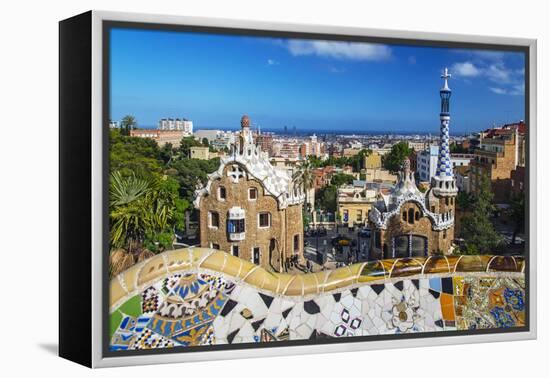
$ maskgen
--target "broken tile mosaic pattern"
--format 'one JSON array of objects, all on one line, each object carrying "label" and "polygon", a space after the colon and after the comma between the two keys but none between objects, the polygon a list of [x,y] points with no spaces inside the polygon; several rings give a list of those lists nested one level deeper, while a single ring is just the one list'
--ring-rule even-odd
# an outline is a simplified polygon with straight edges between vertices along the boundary
[{"label": "broken tile mosaic pattern", "polygon": [[[207,249],[189,249],[158,255],[121,274],[111,282],[110,345],[112,351],[196,346],[202,345],[275,342],[289,340],[319,340],[331,338],[426,332],[518,327],[525,325],[525,290],[522,259],[484,256],[473,259],[469,256],[462,262],[460,258],[387,260],[334,271],[321,272],[326,279],[321,280],[313,274],[287,277],[241,263],[236,268],[237,259],[229,255],[217,260],[217,270],[211,259],[207,269],[204,265],[215,252]],[[275,277],[278,282],[275,290],[266,289],[268,277]],[[308,283],[312,276],[317,283],[316,289]],[[292,289],[292,281],[300,281],[300,285]],[[254,283],[246,282],[250,276],[255,276]],[[224,270],[234,270],[234,275],[226,274]],[[376,267],[385,267],[381,273]]]}]

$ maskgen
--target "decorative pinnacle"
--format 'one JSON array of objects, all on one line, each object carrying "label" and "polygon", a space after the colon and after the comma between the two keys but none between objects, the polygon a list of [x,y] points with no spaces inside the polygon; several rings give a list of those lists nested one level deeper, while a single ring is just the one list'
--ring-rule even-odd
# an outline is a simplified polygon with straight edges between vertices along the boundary
[{"label": "decorative pinnacle", "polygon": [[448,79],[450,79],[452,75],[449,72],[447,66],[444,70],[443,74],[441,76],[444,80],[444,88],[443,86],[442,90],[450,90],[449,86],[448,85]]}]

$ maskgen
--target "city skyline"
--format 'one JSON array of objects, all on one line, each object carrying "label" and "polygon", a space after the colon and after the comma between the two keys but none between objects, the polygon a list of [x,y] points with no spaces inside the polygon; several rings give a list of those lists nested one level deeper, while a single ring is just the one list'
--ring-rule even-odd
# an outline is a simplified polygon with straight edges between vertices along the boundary
[{"label": "city skyline", "polygon": [[440,74],[443,67],[448,67],[453,76],[450,85],[453,90],[453,106],[451,110],[451,133],[456,134],[475,131],[524,119],[524,57],[522,53],[347,42],[304,40],[126,29],[112,29],[111,34],[111,118],[118,121],[127,114],[135,115],[140,127],[154,127],[162,117],[184,117],[193,121],[195,129],[208,128],[237,129],[240,115],[246,113],[264,130],[289,130],[327,132],[376,132],[390,130],[394,133],[438,132]]}]

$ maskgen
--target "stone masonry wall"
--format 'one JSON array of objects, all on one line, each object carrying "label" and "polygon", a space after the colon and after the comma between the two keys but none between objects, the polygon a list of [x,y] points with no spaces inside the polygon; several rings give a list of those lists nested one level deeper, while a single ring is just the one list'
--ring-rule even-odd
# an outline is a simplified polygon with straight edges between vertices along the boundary
[{"label": "stone masonry wall", "polygon": [[[303,231],[301,205],[290,206],[279,211],[277,201],[273,196],[266,194],[262,185],[254,179],[242,178],[235,184],[227,175],[227,170],[232,168],[230,164],[225,168],[222,178],[213,182],[210,193],[201,199],[200,210],[200,239],[202,247],[208,247],[218,243],[220,250],[231,252],[232,245],[239,245],[239,257],[249,261],[253,259],[252,250],[255,246],[260,248],[260,265],[268,269],[279,271],[283,263],[282,258],[287,250],[293,253],[292,244],[292,238],[293,234],[299,234],[302,248],[303,242]],[[232,241],[228,240],[227,225],[229,209],[235,206],[245,209],[245,239],[241,241]],[[267,228],[260,228],[258,216],[259,212],[269,212],[271,216],[271,226]],[[220,225],[217,229],[209,226],[209,210],[218,212],[220,220]],[[218,197],[218,192],[220,185],[226,188],[226,199],[221,201]],[[254,200],[249,200],[249,188],[256,188],[258,197]],[[270,260],[270,245],[272,251]]]}]

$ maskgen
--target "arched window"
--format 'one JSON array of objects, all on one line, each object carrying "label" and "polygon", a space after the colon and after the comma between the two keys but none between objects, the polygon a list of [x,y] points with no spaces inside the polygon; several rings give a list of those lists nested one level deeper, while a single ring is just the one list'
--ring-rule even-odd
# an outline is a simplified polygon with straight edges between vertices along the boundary
[{"label": "arched window", "polygon": [[420,214],[417,210],[415,213],[415,219],[417,222],[420,218]]},{"label": "arched window", "polygon": [[413,208],[410,208],[408,211],[408,223],[410,224],[414,224],[415,216],[415,212]]},{"label": "arched window", "polygon": [[405,211],[403,211],[402,216],[403,221],[405,221],[406,223],[407,219],[407,212]]},{"label": "arched window", "polygon": [[391,258],[388,253],[388,249],[387,244],[384,244],[383,247],[383,255],[385,259]]}]

